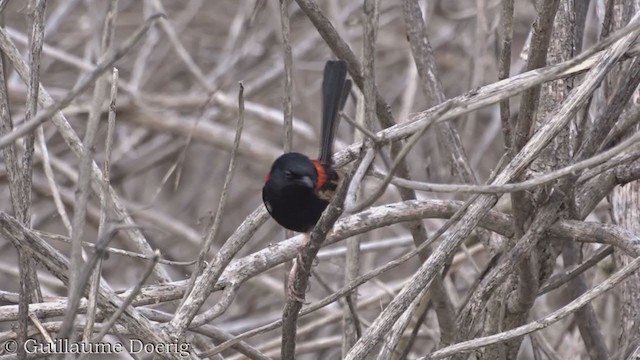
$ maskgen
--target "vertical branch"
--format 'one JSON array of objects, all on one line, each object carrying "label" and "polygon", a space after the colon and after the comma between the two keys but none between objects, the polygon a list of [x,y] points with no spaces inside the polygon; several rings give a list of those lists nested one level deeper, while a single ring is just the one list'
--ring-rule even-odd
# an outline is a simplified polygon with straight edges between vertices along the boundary
[{"label": "vertical branch", "polygon": [[[620,300],[620,317],[615,345],[621,358],[631,359],[640,336],[640,305],[637,301],[640,295],[640,275],[636,272],[630,276],[629,280],[620,285],[617,294]],[[614,188],[610,195],[611,211],[612,222],[637,233],[640,229],[639,223],[640,215],[640,181],[636,180],[621,187]],[[629,18],[637,16],[640,9],[636,1],[616,0],[610,0],[608,3],[607,14],[611,17],[603,19],[608,22],[608,30],[612,33],[628,24]],[[616,83],[623,88],[623,83],[629,81],[628,74],[625,78],[625,71],[613,72],[606,83],[609,85],[604,94],[606,99],[616,94],[609,91]],[[632,262],[632,258],[617,249],[614,252],[614,260],[617,268],[623,268]],[[640,129],[640,125],[635,125],[627,133],[622,135],[623,139],[632,134],[637,133]],[[637,100],[640,95],[640,91],[636,89],[632,96]],[[622,65],[618,65],[617,70],[621,70]],[[631,64],[636,65],[635,59]]]},{"label": "vertical branch", "polygon": [[[71,236],[71,243],[69,300],[63,324],[59,333],[59,338],[65,338],[69,335],[74,323],[78,303],[83,291],[81,282],[83,266],[82,249],[82,242],[86,218],[86,210],[89,200],[95,137],[98,129],[98,125],[102,111],[101,107],[106,97],[106,88],[107,80],[103,74],[95,82],[93,96],[83,143],[83,152],[80,159],[78,182],[74,204],[73,229]],[[99,61],[103,61],[109,53],[111,49],[113,35],[118,8],[118,0],[110,0],[103,24],[103,30],[101,39]]]},{"label": "vertical branch", "polygon": [[[502,44],[500,51],[498,62],[498,80],[502,80],[508,78],[510,74],[513,33],[514,0],[502,0],[502,10],[500,18],[500,29],[499,33],[502,37]],[[505,149],[510,154],[512,147],[510,116],[510,100],[506,99],[500,102],[500,113]]]},{"label": "vertical branch", "polygon": [[[542,67],[546,64],[546,59],[554,21],[560,0],[540,0],[538,3],[538,15],[532,26],[532,38],[527,57],[527,71],[533,70]],[[514,151],[519,151],[529,139],[534,119],[534,115],[538,105],[540,90],[540,86],[536,86],[524,92],[522,96],[521,104],[513,138],[513,143]]]},{"label": "vertical branch", "polygon": [[293,123],[292,107],[293,89],[293,83],[292,79],[293,73],[293,62],[290,35],[290,21],[288,7],[289,9],[290,0],[279,0],[282,32],[284,67],[284,97],[283,102],[284,124],[284,135],[283,142],[284,152],[290,152],[292,147],[292,141],[293,133],[292,129]]},{"label": "vertical branch", "polygon": [[[33,20],[30,42],[29,63],[30,64],[27,94],[27,101],[25,115],[25,121],[28,121],[35,116],[38,107],[40,59],[43,45],[44,15],[46,2],[43,0],[33,0],[29,5]],[[32,131],[24,137],[25,151],[22,158],[22,207],[18,215],[18,219],[28,226],[31,218],[31,199],[32,167],[35,138],[35,131]]]},{"label": "vertical branch", "polygon": [[[509,295],[508,308],[504,320],[504,327],[509,328],[517,327],[525,321],[532,306],[535,301],[540,283],[546,281],[553,271],[560,250],[556,242],[541,238],[534,240],[531,256],[527,256],[519,263],[517,277],[515,273],[495,298]],[[531,199],[522,194],[514,194],[512,200],[520,197],[523,201],[513,201],[516,229],[516,239],[526,239],[518,233],[525,230],[527,234],[534,228],[535,221],[553,206],[553,202],[565,203],[572,201],[572,182],[568,179],[563,179],[554,184],[554,190],[550,187],[542,187],[531,192],[531,198],[536,198],[537,202],[525,203]],[[581,42],[577,37],[584,25],[583,16],[578,15],[573,1],[561,3],[555,17],[553,29],[549,43],[547,61],[553,64],[566,61],[581,51]],[[576,139],[583,136],[585,130],[572,121],[553,140],[531,166],[533,171],[546,172],[568,165],[571,160],[571,154],[575,153]],[[573,86],[573,79],[564,79],[543,84],[535,121],[538,128],[542,127],[549,117],[553,116],[566,100]],[[589,305],[579,311],[577,322],[586,347],[593,358],[604,359],[609,357],[592,308]],[[505,344],[492,346],[487,349],[485,355],[490,358],[502,356],[513,357],[517,352],[522,340],[518,339]],[[567,245],[564,251],[565,265],[576,263],[578,256],[579,248],[572,243]],[[572,297],[587,288],[581,277],[577,277],[567,286]],[[491,326],[485,328],[485,333],[500,331],[502,325],[492,321]],[[561,218],[568,215],[566,211],[557,211],[557,216]],[[550,203],[543,206],[537,204],[550,198]],[[531,217],[534,222],[531,226],[525,226]],[[488,314],[489,319],[497,317],[495,312]],[[555,201],[551,196],[555,192]]]},{"label": "vertical branch", "polygon": [[362,72],[363,82],[362,90],[364,97],[364,122],[367,126],[367,130],[371,128],[370,125],[373,124],[375,118],[376,94],[375,71],[375,56],[377,31],[379,16],[379,0],[365,0],[364,5],[364,14],[365,16],[363,33],[364,31],[363,54]]},{"label": "vertical branch", "polygon": [[[350,183],[363,159],[363,153],[361,153],[353,166],[353,168],[344,178],[338,188],[331,202],[309,235],[309,239],[301,251],[299,259],[296,263],[297,268],[292,285],[294,294],[304,294],[308,285],[311,272],[311,268],[322,243],[325,239],[342,212],[343,205]],[[290,360],[295,359],[296,336],[297,330],[297,322],[304,299],[302,299],[292,296],[288,296],[283,312],[282,319],[282,333],[281,356],[282,360]]]},{"label": "vertical branch", "polygon": [[[293,131],[293,116],[292,111],[293,89],[293,60],[290,36],[290,23],[289,10],[290,0],[279,0],[279,4],[281,23],[283,48],[284,68],[284,87],[283,108],[284,120],[283,149],[285,153],[292,151]],[[292,262],[285,263],[285,270],[283,275],[284,281],[284,290],[286,294],[288,286],[288,274],[292,267]],[[285,239],[292,237],[294,235],[292,231],[285,229]]]},{"label": "vertical branch", "polygon": [[67,231],[68,235],[70,235],[72,231],[72,226],[60,194],[60,191],[56,183],[46,142],[43,128],[41,126],[37,128],[37,139],[44,172],[52,194],[56,208],[64,226]]},{"label": "vertical branch", "polygon": [[[538,15],[532,26],[532,36],[527,57],[527,71],[542,67],[546,64],[553,27],[560,0],[539,0],[537,4]],[[521,97],[521,102],[518,117],[512,133],[510,146],[511,154],[515,154],[525,147],[533,130],[535,115],[538,108],[541,86],[536,86],[524,92]],[[511,204],[514,216],[513,225],[515,234],[512,241],[516,241],[524,236],[527,230],[526,223],[532,221],[532,199],[524,192],[516,192],[511,195]],[[535,295],[538,284],[538,277],[533,274],[531,269],[533,259],[527,258],[519,267],[518,280],[513,280],[520,291],[518,298],[522,301],[526,300],[527,304],[521,304],[521,308],[529,308],[530,295]],[[507,346],[498,346],[487,349],[490,357],[499,354],[504,355],[504,352],[514,351],[519,347],[520,341],[513,341]],[[518,315],[503,321],[517,323],[524,317],[522,309],[517,310]],[[489,326],[493,329],[500,328],[504,325],[497,322],[495,314],[487,318],[493,323]]]},{"label": "vertical branch", "polygon": [[[552,270],[559,250],[553,243],[543,242],[534,251],[539,255],[526,258],[519,266],[518,273],[516,296],[512,303],[517,303],[517,316],[509,314],[506,321],[509,327],[519,324],[526,319],[511,320],[520,317],[524,318],[535,300],[540,281],[544,281]],[[545,63],[557,63],[568,60],[575,55],[575,24],[573,2],[570,1],[559,5],[553,20],[553,25],[549,32],[549,41],[545,51],[541,48],[537,50],[545,53],[545,58],[537,58]],[[546,83],[541,86],[537,109],[528,108],[532,111],[533,120],[531,129],[539,127],[554,113],[573,87],[573,78]],[[561,131],[531,166],[532,171],[550,171],[559,167],[568,165],[571,148],[570,135],[571,129],[576,130],[572,121],[569,126]],[[513,204],[514,208],[516,228],[516,239],[519,239],[519,231],[527,231],[528,216],[537,218],[542,211],[543,207],[537,206],[535,202]],[[546,186],[531,192],[530,199],[525,197],[523,192],[513,196],[516,198],[521,196],[527,200],[537,199],[538,203],[550,196],[550,191]],[[555,185],[567,195],[572,191],[559,187],[566,181],[562,180]],[[566,197],[562,201],[567,201]]]},{"label": "vertical branch", "polygon": [[[22,204],[22,180],[15,147],[13,142],[2,149],[2,154],[8,177],[10,194],[14,213],[21,213]],[[13,127],[9,105],[8,90],[5,66],[6,66],[5,53],[1,51],[0,58],[0,135],[4,136],[12,131]],[[29,294],[28,289],[22,289],[22,285],[27,283],[25,280],[26,274],[20,274],[20,283],[21,287],[19,303],[19,316],[20,320],[18,330],[18,354],[23,357],[27,357],[25,351],[21,349],[26,339],[28,312]],[[18,256],[24,258],[21,254],[21,250],[17,248]],[[23,267],[19,266],[22,272]]]},{"label": "vertical branch", "polygon": [[[438,76],[433,52],[426,31],[426,27],[420,7],[416,0],[403,0],[403,14],[407,29],[412,54],[423,89],[423,94],[428,94],[428,102],[434,105],[441,103],[446,100],[443,88]],[[470,167],[464,150],[461,145],[458,133],[448,121],[437,125],[438,131],[438,138],[446,149],[451,155],[452,167],[461,182],[472,184],[478,182]],[[428,295],[433,299],[441,335],[441,344],[450,344],[455,338],[456,331],[455,312],[452,302],[444,287],[441,276],[437,276],[432,283],[432,294]],[[420,246],[427,237],[426,230],[421,223],[415,228],[422,231],[413,233],[416,247]],[[427,248],[419,254],[420,260],[424,262],[431,255],[431,251]],[[415,199],[415,192],[411,195]],[[403,196],[403,201],[408,199]]]},{"label": "vertical branch", "polygon": [[[426,25],[422,17],[422,11],[416,0],[403,0],[403,14],[413,58],[415,63],[428,104],[433,106],[441,103],[446,100],[442,84],[438,76],[434,55],[426,31]],[[462,181],[471,184],[478,182],[470,166],[457,131],[449,122],[442,122],[437,125],[439,143],[450,153],[450,160],[454,172]]]},{"label": "vertical branch", "polygon": [[[343,358],[357,340],[361,334],[358,325],[359,321],[357,311],[357,294],[351,293],[345,296],[345,301],[348,306],[343,306],[343,317],[342,324],[343,330],[342,347],[341,347]],[[360,269],[360,245],[362,237],[360,234],[346,239],[347,251],[345,257],[344,283],[347,284],[358,277]],[[345,201],[345,207],[348,213],[351,204],[355,204],[358,194],[363,197],[364,193],[364,188],[363,184],[365,167],[361,175],[356,172],[349,191],[353,194],[347,194]],[[356,102],[356,122],[369,129],[366,124],[365,105],[361,100],[362,95],[357,89],[353,91],[358,99]],[[371,149],[368,154],[366,154],[362,164],[368,168],[374,157],[374,153]],[[364,136],[354,128],[354,141],[362,141]],[[370,115],[375,117],[375,107]],[[357,185],[359,188],[352,188]]]},{"label": "vertical branch", "polygon": [[[2,154],[6,169],[9,182],[9,187],[13,210],[17,214],[21,208],[22,190],[22,180],[17,157],[15,143],[11,142],[2,148]],[[9,105],[9,97],[7,81],[7,56],[4,51],[0,51],[0,136],[4,137],[13,130],[13,122],[11,117],[11,113]],[[1,14],[4,18],[4,13]]]},{"label": "vertical branch", "polygon": [[[365,0],[364,5],[363,40],[362,67],[363,75],[363,89],[362,93],[363,103],[357,102],[356,121],[362,125],[365,129],[370,130],[376,118],[375,60],[377,31],[379,20],[379,0]],[[343,312],[343,322],[342,357],[344,357],[360,336],[359,318],[356,312],[357,306],[357,293],[351,293],[345,296],[345,301],[348,305]],[[360,246],[361,236],[357,236],[347,239],[347,253],[345,259],[345,269],[344,282],[348,283],[357,278],[360,270]],[[369,155],[372,159],[363,161],[364,170],[369,167],[374,155],[372,151]],[[364,195],[364,187],[361,182],[359,192]],[[359,134],[357,137],[363,138]]]},{"label": "vertical branch", "polygon": [[[592,304],[588,304],[576,311],[576,319],[580,333],[586,349],[591,359],[597,359],[602,360],[609,359],[609,353],[605,342]],[[565,268],[579,265],[581,260],[581,248],[576,242],[568,241],[562,251],[564,264]],[[570,299],[575,299],[587,292],[588,286],[583,276],[580,274],[567,284],[567,291]]]},{"label": "vertical branch", "polygon": [[487,0],[476,0],[476,16],[475,37],[473,65],[471,77],[471,87],[476,88],[481,86],[483,82],[485,56],[488,44],[485,40],[489,35],[489,27],[487,19]]},{"label": "vertical branch", "polygon": [[[361,336],[361,322],[357,312],[358,306],[358,294],[353,292],[345,295],[342,319],[343,334],[342,343],[342,357],[346,356],[349,350]],[[354,141],[359,142],[368,139],[375,142],[375,136],[370,132],[375,115],[375,91],[373,95],[369,115],[365,115],[365,104],[364,97],[358,88],[353,88],[352,93],[355,98],[356,109],[355,120],[351,120],[348,116],[342,114],[345,119],[354,126]],[[365,175],[374,160],[375,154],[374,149],[369,149],[366,153],[350,184],[350,188],[345,198],[345,213],[350,214],[358,198],[364,197],[366,194],[364,185]],[[347,251],[345,257],[345,266],[344,283],[348,284],[357,279],[360,271],[361,253],[360,244],[365,235],[359,234],[346,239]]]},{"label": "vertical branch", "polygon": [[[14,213],[21,213],[22,205],[22,179],[16,152],[15,144],[13,142],[2,148],[2,154],[8,177],[9,183],[9,189]],[[13,125],[9,104],[9,96],[7,83],[6,56],[5,52],[0,52],[0,136],[4,136],[12,131]],[[21,271],[20,278],[21,291],[19,301],[19,316],[20,320],[18,330],[18,354],[23,357],[26,357],[26,353],[22,348],[27,336],[28,305],[30,292],[26,289],[22,289],[22,285],[26,284],[24,271],[22,266],[19,267]],[[0,4],[0,10],[3,10],[7,2],[5,1]],[[19,258],[24,259],[21,255],[22,251],[17,249]],[[4,22],[4,13],[2,13],[2,22]]]},{"label": "vertical branch", "polygon": [[[198,277],[205,267],[205,259],[218,233],[226,206],[228,190],[234,175],[240,141],[244,124],[244,113],[245,109],[244,96],[244,86],[241,81],[239,84],[238,103],[238,122],[233,147],[230,156],[229,164],[215,217],[211,228],[206,234],[204,247],[200,253],[196,267],[192,274],[183,299],[171,322],[173,329],[169,329],[174,332],[173,337],[178,338],[183,335],[185,330],[191,322],[211,291],[208,284],[197,282]],[[218,262],[227,251],[223,247],[213,261]],[[230,261],[230,258],[226,258],[222,261]]]},{"label": "vertical branch", "polygon": [[[532,26],[532,38],[527,57],[527,71],[532,70],[542,67],[546,64],[546,60],[554,22],[560,0],[540,0],[538,3],[538,15]],[[521,101],[519,113],[512,137],[513,144],[511,146],[512,153],[515,153],[521,150],[529,139],[533,127],[534,117],[538,105],[540,93],[540,86],[536,86],[524,92],[521,97]],[[524,224],[531,210],[531,201],[523,192],[516,192],[511,195],[511,201],[514,214],[514,219],[515,239],[520,237],[525,233]]]},{"label": "vertical branch", "polygon": [[[626,103],[640,80],[638,69],[632,67],[627,74],[629,78],[628,82],[621,83],[614,98],[610,100],[601,117],[595,121],[589,133],[586,127],[577,124],[570,128],[566,135],[558,138],[560,145],[569,150],[571,154],[578,153],[571,160],[576,163],[593,154],[623,110]],[[609,358],[607,346],[592,304],[588,304],[577,311],[576,316],[579,331],[588,354],[593,359],[605,359]],[[579,1],[573,3],[573,27],[571,33],[563,36],[572,37],[576,54],[582,50],[582,41],[589,1]],[[562,254],[565,268],[578,264],[582,257],[582,248],[574,242],[566,242],[562,250]],[[565,292],[569,299],[575,299],[587,291],[588,287],[584,275],[579,275],[568,283]],[[575,203],[575,191],[568,182],[561,182],[564,191],[570,194],[569,202]],[[565,166],[568,161],[569,154],[565,156],[556,157],[563,160],[558,166]],[[575,211],[571,211],[570,216],[582,218]],[[581,144],[572,139],[584,139]],[[559,62],[565,60],[566,56],[558,58]],[[567,46],[559,46],[560,50]],[[578,144],[582,147],[577,149]]]},{"label": "vertical branch", "polygon": [[[532,38],[527,57],[527,70],[531,70],[539,68],[546,64],[546,59],[554,21],[560,0],[540,0],[538,3],[538,15],[532,26]],[[520,151],[529,139],[532,130],[535,112],[538,106],[540,91],[540,85],[527,90],[523,93],[518,117],[512,137],[513,144],[511,146],[513,153]],[[514,210],[514,226],[516,230],[516,238],[522,236],[524,232],[524,223],[530,209],[530,202],[524,193],[519,192],[511,195],[512,199],[512,206]]]},{"label": "vertical branch", "polygon": [[[103,191],[100,195],[100,213],[98,229],[98,238],[104,236],[105,231],[108,218],[108,211],[107,194],[110,183],[111,159],[115,126],[116,108],[116,103],[118,92],[118,88],[119,72],[117,68],[114,68],[112,74],[110,98],[108,113],[107,135],[105,141],[105,154],[102,177]],[[101,277],[103,258],[99,257],[91,278],[91,286],[87,301],[86,320],[83,335],[83,341],[88,344],[92,338],[94,324],[97,307],[97,298]]]},{"label": "vertical branch", "polygon": [[[40,60],[43,44],[44,30],[45,0],[35,0],[29,2],[28,6],[32,24],[30,39],[29,66],[30,64],[25,117],[26,122],[36,114],[38,107]],[[18,249],[20,280],[19,317],[18,332],[18,357],[22,358],[26,357],[26,351],[24,345],[27,338],[28,316],[28,310],[30,302],[40,302],[42,297],[33,260],[22,250]],[[22,158],[21,170],[22,176],[19,206],[16,210],[18,220],[27,227],[31,227],[31,213],[32,197],[31,190],[33,167],[33,160],[35,137],[35,131],[31,131],[24,139],[25,151]]]}]

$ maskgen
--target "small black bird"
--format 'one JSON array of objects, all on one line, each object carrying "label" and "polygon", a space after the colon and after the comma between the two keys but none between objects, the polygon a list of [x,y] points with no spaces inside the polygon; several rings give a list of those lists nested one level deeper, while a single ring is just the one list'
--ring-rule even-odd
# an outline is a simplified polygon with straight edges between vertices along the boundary
[{"label": "small black bird", "polygon": [[340,181],[340,175],[333,167],[333,143],[337,122],[338,111],[343,108],[352,83],[346,79],[347,70],[345,61],[328,61],[325,66],[322,88],[322,127],[320,152],[318,160],[312,160],[305,155],[295,152],[285,153],[275,160],[267,177],[262,194],[264,203],[271,216],[283,227],[293,231],[307,233],[311,231],[327,206]]}]

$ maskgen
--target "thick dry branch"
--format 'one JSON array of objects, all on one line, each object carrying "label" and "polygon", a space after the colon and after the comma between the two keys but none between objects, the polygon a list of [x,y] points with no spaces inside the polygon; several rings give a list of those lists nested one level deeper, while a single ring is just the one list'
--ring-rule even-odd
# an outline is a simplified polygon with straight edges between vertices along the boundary
[{"label": "thick dry branch", "polygon": [[[16,128],[9,134],[0,138],[0,148],[4,147],[21,137],[24,136],[36,127],[48,120],[60,110],[69,104],[82,92],[88,88],[96,79],[113,66],[115,62],[123,56],[141,39],[152,24],[164,15],[156,15],[152,17],[139,29],[119,48],[97,65],[94,70],[72,89],[63,99],[58,102],[47,104],[45,100],[39,99],[46,107],[33,118]],[[1,28],[0,33],[0,47],[7,53],[20,75],[24,78],[22,66],[20,64],[21,60],[18,53],[5,30]],[[43,93],[42,85],[40,85],[40,92]]]},{"label": "thick dry branch", "polygon": [[[477,225],[479,221],[497,201],[497,197],[490,195],[480,195],[460,221],[449,231],[433,254],[420,268],[414,275],[409,285],[405,287],[377,318],[368,330],[347,355],[346,359],[363,359],[373,349],[402,313],[405,306],[433,279],[462,242]],[[554,136],[562,130],[599,84],[609,70],[628,49],[638,35],[637,28],[618,41],[610,48],[606,50],[580,86],[573,90],[559,110],[532,136],[530,140],[495,179],[492,183],[499,185],[504,184],[516,177],[529,165]],[[638,25],[634,20],[633,24]]]},{"label": "thick dry branch", "polygon": [[214,289],[216,283],[235,255],[246,243],[262,224],[267,221],[269,215],[263,205],[248,216],[242,224],[238,227],[236,231],[224,244],[215,257],[204,270],[201,276],[196,280],[193,290],[177,310],[172,321],[167,325],[166,333],[169,339],[182,337],[182,333],[190,323],[198,323],[198,319],[195,315],[201,306]]},{"label": "thick dry branch", "polygon": [[[539,2],[538,16],[532,26],[532,39],[528,51],[528,56],[527,69],[529,71],[543,67],[546,63],[546,59],[554,21],[560,2],[559,0],[544,0]],[[513,136],[513,152],[519,151],[529,139],[532,128],[535,112],[538,106],[540,91],[540,87],[532,87],[523,93],[520,109]]]},{"label": "thick dry branch", "polygon": [[[299,258],[293,268],[295,272],[291,284],[293,294],[299,294],[304,295],[308,285],[313,263],[328,234],[343,211],[342,204],[346,195],[350,182],[358,168],[361,158],[356,163],[350,173],[344,177],[331,202],[309,235],[309,240],[304,242]],[[281,355],[283,359],[290,360],[295,358],[297,323],[300,310],[302,307],[304,298],[300,299],[290,295],[284,307],[283,312],[283,327]]]},{"label": "thick dry branch", "polygon": [[[78,157],[82,157],[85,151],[81,141],[67,120],[59,110],[67,103],[73,100],[81,90],[87,87],[105,71],[118,59],[126,53],[147,30],[158,16],[154,16],[149,20],[120,48],[98,66],[81,82],[61,102],[56,102],[40,83],[38,100],[45,108],[26,124],[21,125],[20,130],[16,129],[6,136],[0,139],[0,144],[4,138],[7,142],[3,145],[11,144],[14,140],[13,136],[21,136],[21,131],[27,131],[44,121],[51,119],[69,147]],[[105,195],[102,183],[102,173],[96,163],[92,161],[91,168],[91,177],[93,189],[101,195],[107,196],[117,216],[127,225],[136,225],[127,212],[111,186]],[[28,66],[21,57],[16,47],[11,43],[3,29],[0,29],[0,46],[11,60],[15,69],[23,80],[28,80]],[[151,255],[154,252],[138,228],[131,228],[126,231],[141,252]],[[164,281],[168,281],[170,278],[164,267],[159,266],[155,267],[155,274]]]},{"label": "thick dry branch", "polygon": [[[531,87],[536,86],[547,81],[574,75],[590,69],[604,56],[604,52],[598,52],[609,46],[615,41],[638,29],[639,24],[631,24],[569,61],[516,75],[507,79],[487,85],[446,101],[429,109],[412,116],[408,121],[380,131],[376,134],[377,138],[387,141],[394,141],[406,138],[423,127],[425,122],[440,121],[446,121],[467,114],[518,94]],[[362,144],[358,142],[335,155],[337,165],[341,165],[354,160],[357,150],[361,148]]]},{"label": "thick dry branch", "polygon": [[[63,256],[59,252],[13,218],[0,211],[0,234],[5,238],[34,258],[52,274],[62,281],[65,285],[69,286],[69,261]],[[159,331],[146,319],[137,312],[132,306],[126,308],[121,319],[123,324],[133,333],[143,334],[144,338],[157,344],[163,343],[159,335]],[[104,284],[100,284],[98,301],[100,305],[104,310],[114,312],[122,305],[122,300],[110,289]]]},{"label": "thick dry branch", "polygon": [[[358,234],[405,221],[427,218],[450,218],[462,205],[461,201],[429,200],[417,200],[376,207],[359,214],[349,216],[337,222],[332,232],[323,244],[324,247]],[[238,284],[296,257],[297,249],[303,241],[302,236],[297,236],[269,247],[240,259],[233,261],[228,265],[216,284],[212,285],[213,291],[219,291],[233,284]],[[615,246],[619,246],[632,256],[640,256],[640,239],[634,234],[622,228],[607,224],[584,222],[573,220],[561,220],[550,227],[550,236],[570,241],[601,242]],[[142,306],[180,299],[186,289],[187,279],[170,283],[144,286],[132,304],[135,306]],[[492,209],[480,222],[480,226],[506,236],[512,236],[511,217]],[[39,318],[63,315],[66,304],[66,299],[32,306]],[[0,320],[9,321],[17,319],[17,308],[12,305],[0,306]],[[80,313],[85,309],[86,303],[83,299],[79,305]],[[131,290],[118,295],[122,298],[131,295]],[[43,253],[38,256],[43,257],[47,254]]]},{"label": "thick dry branch", "polygon": [[436,351],[425,357],[420,358],[421,360],[445,358],[454,354],[465,353],[489,345],[503,342],[520,337],[545,328],[575,312],[599,296],[606,293],[619,284],[640,268],[640,258],[636,258],[626,266],[598,285],[563,307],[546,316],[531,323],[497,334],[479,338],[459,343]]}]

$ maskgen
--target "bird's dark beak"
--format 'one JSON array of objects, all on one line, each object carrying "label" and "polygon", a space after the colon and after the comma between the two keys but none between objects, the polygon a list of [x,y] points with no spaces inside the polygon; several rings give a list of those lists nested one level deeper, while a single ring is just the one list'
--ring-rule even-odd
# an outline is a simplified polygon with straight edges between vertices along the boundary
[{"label": "bird's dark beak", "polygon": [[303,185],[306,187],[313,189],[315,186],[311,177],[307,176],[303,176],[297,179],[297,181],[298,183]]}]

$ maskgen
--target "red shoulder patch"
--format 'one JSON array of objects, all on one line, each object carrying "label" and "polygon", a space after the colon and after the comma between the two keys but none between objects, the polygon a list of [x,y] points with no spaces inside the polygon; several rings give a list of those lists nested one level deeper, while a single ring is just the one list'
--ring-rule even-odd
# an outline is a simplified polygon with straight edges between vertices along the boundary
[{"label": "red shoulder patch", "polygon": [[323,164],[318,160],[312,160],[314,166],[317,174],[317,180],[316,184],[315,191],[317,191],[322,188],[325,184],[327,180],[327,176],[326,171]]}]

